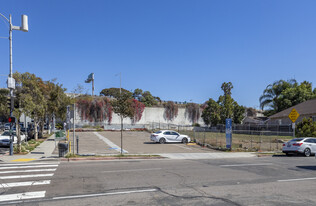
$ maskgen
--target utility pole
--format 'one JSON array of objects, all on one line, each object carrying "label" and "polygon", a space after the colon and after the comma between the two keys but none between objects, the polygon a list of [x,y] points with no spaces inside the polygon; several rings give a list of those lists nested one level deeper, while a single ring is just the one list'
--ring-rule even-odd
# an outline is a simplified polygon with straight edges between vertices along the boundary
[{"label": "utility pole", "polygon": [[[121,117],[121,156],[123,153],[123,116],[121,115],[120,119]],[[120,95],[122,95],[121,79],[121,72],[119,73],[120,77]]]},{"label": "utility pole", "polygon": [[[15,88],[15,81],[13,77],[13,69],[12,50],[12,31],[14,30],[18,30],[26,32],[28,32],[28,17],[25,15],[21,15],[22,19],[21,20],[22,24],[21,28],[20,26],[14,26],[12,23],[12,18],[10,13],[9,18],[8,20],[4,15],[0,13],[0,17],[1,15],[9,24],[9,69],[10,67],[8,79],[7,84],[8,82],[8,87],[10,90],[10,99],[11,103],[10,110],[10,118],[13,117],[14,97],[13,93]],[[13,145],[14,137],[12,132],[13,126],[14,123],[12,121],[10,124],[10,154],[12,157],[13,153]]]}]

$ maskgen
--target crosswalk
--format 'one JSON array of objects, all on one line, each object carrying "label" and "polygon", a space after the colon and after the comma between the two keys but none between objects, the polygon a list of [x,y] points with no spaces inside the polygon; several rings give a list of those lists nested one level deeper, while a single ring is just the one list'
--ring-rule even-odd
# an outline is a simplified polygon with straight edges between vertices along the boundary
[{"label": "crosswalk", "polygon": [[40,163],[18,163],[0,164],[0,206],[11,201],[20,201],[39,198],[44,198],[46,194],[45,188],[51,183],[51,179],[59,166],[59,162],[46,162]]}]

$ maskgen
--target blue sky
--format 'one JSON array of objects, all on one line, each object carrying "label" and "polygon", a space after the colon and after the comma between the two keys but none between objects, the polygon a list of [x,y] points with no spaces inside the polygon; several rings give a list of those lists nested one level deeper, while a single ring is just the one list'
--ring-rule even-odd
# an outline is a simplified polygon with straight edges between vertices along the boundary
[{"label": "blue sky", "polygon": [[[122,87],[129,90],[140,88],[148,91],[164,100],[204,102],[210,98],[216,99],[222,94],[221,83],[231,81],[234,87],[232,91],[233,97],[239,104],[251,107],[259,107],[259,98],[266,86],[276,80],[294,78],[300,82],[307,80],[314,84],[316,73],[316,1],[308,0],[197,0],[84,0],[31,0],[27,1],[1,0],[0,12],[6,16],[12,15],[14,25],[20,25],[21,13],[29,16],[29,32],[13,31],[13,71],[34,73],[45,80],[56,78],[70,92],[79,84],[83,85],[90,94],[92,85],[83,83],[89,73],[95,72],[95,86],[97,95],[104,88],[119,87],[119,77],[114,75],[122,72]],[[8,40],[0,38],[0,75],[7,75],[9,71],[9,59]],[[8,27],[1,19],[0,24],[0,37],[8,36]],[[0,87],[6,87],[4,76],[0,76]]]}]

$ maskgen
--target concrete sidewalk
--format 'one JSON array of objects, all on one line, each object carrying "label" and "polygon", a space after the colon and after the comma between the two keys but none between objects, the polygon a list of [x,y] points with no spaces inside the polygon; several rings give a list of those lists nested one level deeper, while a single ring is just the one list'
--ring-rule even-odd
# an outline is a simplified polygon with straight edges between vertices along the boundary
[{"label": "concrete sidewalk", "polygon": [[4,155],[0,157],[0,161],[9,163],[20,162],[25,162],[37,160],[46,160],[58,158],[58,155],[54,155],[52,154],[57,144],[54,140],[55,138],[55,134],[53,134],[47,139],[32,151],[29,153],[25,155],[15,155],[11,156],[9,155]]}]

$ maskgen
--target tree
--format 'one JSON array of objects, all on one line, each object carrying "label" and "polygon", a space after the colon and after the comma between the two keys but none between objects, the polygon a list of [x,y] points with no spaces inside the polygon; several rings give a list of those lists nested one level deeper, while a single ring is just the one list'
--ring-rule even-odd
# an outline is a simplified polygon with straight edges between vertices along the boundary
[{"label": "tree", "polygon": [[127,117],[131,118],[132,119],[135,113],[132,106],[130,105],[132,104],[130,96],[128,93],[122,93],[114,100],[112,100],[113,111],[120,116],[121,120],[121,154],[123,154],[123,119]]},{"label": "tree", "polygon": [[259,99],[261,108],[269,108],[265,111],[265,115],[269,116],[276,113],[284,110],[288,108],[296,105],[300,103],[316,97],[315,88],[313,92],[312,85],[310,82],[305,81],[299,84],[293,79],[287,81],[281,80],[277,81],[272,84],[268,85]]},{"label": "tree", "polygon": [[303,120],[296,125],[296,136],[299,137],[316,137],[316,122],[313,121],[312,118],[303,118]]},{"label": "tree", "polygon": [[245,108],[242,106],[238,105],[238,104],[231,96],[231,91],[233,87],[232,82],[227,82],[229,83],[224,82],[221,87],[222,91],[223,89],[224,94],[219,97],[217,102],[212,99],[210,99],[204,104],[203,108],[202,117],[205,124],[210,125],[225,124],[225,120],[230,117],[234,123],[239,124],[243,120],[245,112]]},{"label": "tree", "polygon": [[296,80],[292,79],[291,79],[287,81],[282,80],[276,81],[273,83],[268,85],[259,99],[261,109],[263,109],[266,107],[267,107],[271,110],[275,111],[275,112],[279,111],[279,103],[278,99],[281,94],[285,89],[294,87],[297,83]]},{"label": "tree", "polygon": [[143,93],[142,89],[136,88],[138,89],[135,89],[132,96],[133,96],[133,98],[139,101],[141,101],[141,98]]},{"label": "tree", "polygon": [[[44,119],[45,113],[47,109],[47,101],[43,93],[44,83],[41,78],[37,77],[33,74],[27,72],[22,74],[15,71],[14,76],[16,83],[22,85],[21,90],[15,95],[19,98],[17,100],[20,104],[20,108],[13,111],[18,115],[18,113],[22,112],[27,115],[31,117],[34,121],[34,125],[35,139],[38,140],[38,133],[37,129],[40,121]],[[16,116],[17,120],[20,118]]]},{"label": "tree", "polygon": [[215,125],[215,126],[220,123],[221,119],[221,114],[220,116],[221,110],[221,108],[219,104],[211,98],[205,103],[206,106],[204,110],[202,112],[202,116],[201,116],[203,120],[206,125]]},{"label": "tree", "polygon": [[245,107],[240,105],[237,105],[239,104],[235,101],[234,100],[233,107],[234,108],[233,111],[234,115],[233,116],[233,122],[236,124],[240,124],[244,118],[245,116]]},{"label": "tree", "polygon": [[7,104],[7,98],[9,95],[9,90],[7,89],[0,89],[0,121],[3,122],[7,121],[10,112],[8,107]]},{"label": "tree", "polygon": [[161,101],[159,97],[156,97],[152,96],[152,94],[148,91],[144,91],[143,93],[143,90],[138,88],[136,89],[135,89],[132,96],[133,96],[133,98],[145,104],[145,106],[150,106],[148,107],[152,106],[157,105],[158,101]]},{"label": "tree", "polygon": [[140,100],[142,102],[146,105],[144,106],[150,106],[148,107],[152,106],[157,105],[157,100],[153,97],[149,91],[145,91],[145,93],[144,91]]},{"label": "tree", "polygon": [[218,102],[218,103],[221,107],[221,113],[220,111],[221,119],[221,123],[224,124],[226,119],[229,118],[233,118],[234,112],[234,101],[232,97],[231,96],[231,91],[233,87],[232,83],[230,82],[226,83],[225,81],[220,88],[224,91],[224,95],[219,97]]},{"label": "tree", "polygon": [[[120,94],[120,88],[111,88],[107,89],[103,89],[100,93],[100,96],[103,96],[101,95],[108,97],[119,98]],[[127,96],[130,98],[132,97],[132,93],[129,91],[123,88],[121,88],[122,95],[123,94],[129,95]]]}]

